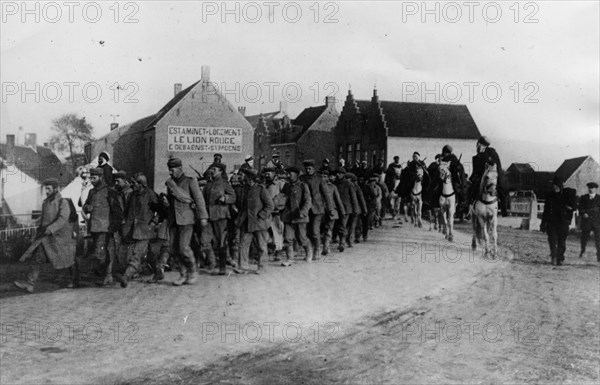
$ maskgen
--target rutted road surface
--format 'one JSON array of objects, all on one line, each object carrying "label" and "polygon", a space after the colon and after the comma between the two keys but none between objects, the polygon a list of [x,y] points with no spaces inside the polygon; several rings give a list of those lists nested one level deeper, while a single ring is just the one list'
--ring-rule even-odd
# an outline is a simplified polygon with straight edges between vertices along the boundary
[{"label": "rutted road surface", "polygon": [[[3,331],[0,353],[1,383],[195,383],[403,383],[598,382],[598,269],[593,263],[558,271],[547,265],[518,263],[520,256],[503,249],[500,262],[491,263],[470,252],[470,237],[457,233],[454,246],[447,243],[440,234],[404,225],[401,229],[386,220],[384,228],[374,232],[369,241],[310,265],[300,261],[289,269],[272,264],[267,274],[223,277],[203,276],[198,285],[181,287],[135,283],[125,290],[89,288],[72,291],[65,290],[1,299],[0,306]],[[24,339],[20,338],[18,325],[23,323],[30,328]],[[576,281],[568,277],[573,273],[580,275]]]}]

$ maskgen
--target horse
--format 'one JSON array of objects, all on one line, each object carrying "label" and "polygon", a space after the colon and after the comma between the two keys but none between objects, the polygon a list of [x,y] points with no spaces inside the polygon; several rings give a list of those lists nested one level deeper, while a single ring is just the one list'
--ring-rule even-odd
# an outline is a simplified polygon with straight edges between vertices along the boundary
[{"label": "horse", "polygon": [[486,164],[485,170],[480,182],[476,200],[471,208],[471,217],[473,228],[472,249],[475,250],[478,242],[481,246],[482,238],[485,243],[484,250],[484,258],[491,254],[491,258],[494,259],[497,251],[497,225],[498,205],[497,188],[498,176],[497,165]]},{"label": "horse", "polygon": [[412,187],[410,191],[411,197],[411,203],[412,209],[411,213],[412,221],[416,227],[422,227],[422,209],[424,201],[423,193],[427,191],[427,188],[429,184],[429,174],[421,167],[417,167],[416,174],[413,178]]},{"label": "horse", "polygon": [[401,168],[399,167],[394,169],[394,174],[389,177],[390,178],[386,177],[387,181],[386,185],[387,185],[389,192],[389,205],[392,215],[392,219],[395,219],[395,217],[400,215],[401,198],[398,190],[400,183]]},{"label": "horse", "polygon": [[452,181],[452,177],[450,169],[450,162],[441,161],[439,169],[439,177],[441,184],[441,194],[439,198],[439,202],[442,216],[442,223],[444,227],[444,236],[448,241],[453,242],[453,224],[456,207],[456,195],[457,191],[455,191]]},{"label": "horse", "polygon": [[[429,226],[429,231],[438,230],[440,233],[445,231],[442,222],[441,211],[439,205],[439,200],[441,185],[440,183],[429,183],[429,186],[425,190],[423,197],[423,209],[428,215],[430,225]],[[427,171],[430,181],[436,182],[440,182],[439,173],[439,165],[436,163],[430,166]]]}]

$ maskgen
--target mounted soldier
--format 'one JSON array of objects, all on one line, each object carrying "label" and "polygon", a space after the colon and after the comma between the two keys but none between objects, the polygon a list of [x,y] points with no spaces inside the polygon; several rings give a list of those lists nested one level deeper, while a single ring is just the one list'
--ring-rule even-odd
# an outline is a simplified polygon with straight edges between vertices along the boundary
[{"label": "mounted soldier", "polygon": [[500,209],[503,217],[507,216],[506,198],[504,194],[504,190],[501,184],[503,172],[500,159],[498,154],[494,148],[490,147],[490,142],[487,137],[483,136],[477,141],[476,147],[477,153],[472,159],[472,173],[469,179],[471,184],[468,195],[470,204],[476,200],[477,190],[486,167],[486,163],[495,164],[498,174],[498,180],[497,191]]}]

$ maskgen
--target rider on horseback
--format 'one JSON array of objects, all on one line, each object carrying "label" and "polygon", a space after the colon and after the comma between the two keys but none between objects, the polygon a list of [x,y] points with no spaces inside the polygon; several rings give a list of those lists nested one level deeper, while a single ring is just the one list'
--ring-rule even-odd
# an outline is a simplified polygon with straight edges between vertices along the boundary
[{"label": "rider on horseback", "polygon": [[483,135],[477,142],[477,154],[472,159],[472,174],[469,179],[471,183],[468,195],[469,196],[469,200],[472,204],[477,198],[477,194],[480,182],[485,170],[486,164],[495,164],[499,175],[497,189],[499,204],[503,216],[507,216],[506,199],[504,195],[504,191],[501,185],[502,168],[500,159],[495,149],[492,148],[488,139]]}]

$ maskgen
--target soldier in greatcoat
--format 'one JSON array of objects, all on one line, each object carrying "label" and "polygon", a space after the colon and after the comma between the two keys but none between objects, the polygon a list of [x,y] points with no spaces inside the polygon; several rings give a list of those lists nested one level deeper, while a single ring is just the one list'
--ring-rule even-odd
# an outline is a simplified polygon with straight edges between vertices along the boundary
[{"label": "soldier in greatcoat", "polygon": [[353,211],[350,213],[347,224],[347,233],[346,240],[347,246],[351,248],[354,244],[356,228],[357,222],[362,213],[362,208],[358,196],[358,188],[354,181],[356,177],[354,173],[348,172],[350,173],[346,173],[345,177],[350,184],[352,191],[351,195]]},{"label": "soldier in greatcoat", "polygon": [[269,232],[274,247],[275,255],[274,261],[280,261],[281,255],[283,248],[283,237],[284,225],[281,219],[281,210],[285,208],[286,198],[284,194],[283,196],[282,190],[285,183],[282,179],[277,178],[276,173],[276,169],[271,167],[265,167],[263,171],[266,189],[274,203],[274,208],[272,212],[272,219]]},{"label": "soldier in greatcoat", "polygon": [[359,244],[361,236],[364,242],[367,238],[367,236],[364,230],[363,226],[365,222],[363,219],[367,217],[368,211],[366,202],[362,188],[363,182],[362,178],[358,178],[356,175],[352,175],[351,181],[355,187],[355,191],[360,212],[357,217],[355,228],[354,237],[354,242]]},{"label": "soldier in greatcoat", "polygon": [[323,170],[321,173],[323,179],[325,183],[325,192],[326,190],[325,200],[333,202],[329,209],[325,211],[324,220],[323,248],[322,255],[328,255],[330,252],[330,245],[332,238],[334,226],[341,216],[342,217],[346,215],[344,205],[340,197],[337,187],[332,183],[335,178],[335,175],[330,175],[329,170]]},{"label": "soldier in greatcoat", "polygon": [[343,168],[340,168],[335,171],[336,177],[335,184],[337,188],[344,206],[345,211],[345,215],[340,217],[336,224],[334,232],[339,242],[338,249],[341,253],[344,251],[347,240],[348,232],[348,223],[350,215],[355,214],[358,208],[355,192],[350,181],[345,176],[347,171]]},{"label": "soldier in greatcoat", "polygon": [[324,200],[325,190],[325,185],[321,177],[316,175],[315,162],[311,159],[303,161],[303,164],[305,168],[306,174],[301,177],[302,182],[306,183],[309,188],[311,195],[312,206],[309,212],[309,222],[308,229],[309,237],[312,243],[313,255],[307,255],[307,260],[318,259],[318,257],[321,253],[320,231],[322,218],[326,210],[330,210],[333,202],[331,201]]},{"label": "soldier in greatcoat", "polygon": [[240,170],[244,178],[244,187],[242,191],[241,202],[241,206],[237,217],[235,223],[240,230],[241,235],[240,248],[239,269],[246,270],[248,266],[250,247],[253,239],[258,253],[258,264],[257,273],[261,271],[265,271],[268,260],[268,252],[267,245],[269,236],[268,231],[271,225],[271,213],[274,207],[273,202],[265,187],[257,182],[259,175],[258,170],[245,168]]},{"label": "soldier in greatcoat", "polygon": [[154,218],[156,213],[150,208],[158,203],[158,199],[155,193],[147,187],[147,179],[143,173],[137,173],[134,178],[133,191],[126,208],[124,216],[124,224],[122,227],[122,233],[126,243],[132,246],[128,249],[127,260],[127,266],[123,275],[117,274],[114,276],[120,283],[123,288],[126,288],[130,279],[140,271],[143,257],[147,254],[149,241],[155,237],[156,233]]},{"label": "soldier in greatcoat", "polygon": [[[114,184],[114,188],[117,193],[119,205],[122,212],[125,213],[129,201],[133,192],[133,190],[127,178],[127,175],[125,171],[119,171],[113,174]],[[112,258],[118,263],[119,268],[126,267],[129,250],[132,246],[127,239],[126,239],[121,231],[118,231],[113,234],[113,240],[114,244],[109,248],[110,253],[114,251],[116,255]]]},{"label": "soldier in greatcoat", "polygon": [[300,170],[293,166],[286,169],[289,174],[289,181],[283,187],[282,192],[286,197],[286,204],[281,214],[281,218],[284,223],[284,238],[287,243],[286,247],[287,265],[294,257],[294,250],[293,245],[295,239],[298,242],[299,246],[303,247],[306,253],[307,258],[313,254],[312,246],[307,237],[306,227],[309,221],[309,211],[312,205],[310,192],[308,186],[299,179]]},{"label": "soldier in greatcoat", "polygon": [[380,186],[378,182],[380,178],[376,175],[372,175],[368,180],[365,187],[364,192],[365,199],[367,202],[368,219],[367,221],[369,230],[373,229],[373,227],[379,223],[379,217],[381,209],[381,202],[383,198],[383,194]]},{"label": "soldier in greatcoat", "polygon": [[588,240],[592,231],[594,232],[597,259],[600,263],[600,196],[597,194],[598,186],[597,182],[591,182],[587,184],[588,189],[588,193],[580,198],[579,207],[578,207],[581,218],[581,250],[580,257],[582,257],[585,253]]},{"label": "soldier in greatcoat", "polygon": [[112,274],[114,261],[114,253],[109,250],[112,243],[113,234],[120,229],[122,218],[122,212],[119,200],[118,193],[104,182],[104,171],[100,168],[95,168],[90,170],[90,175],[91,181],[94,187],[90,192],[86,201],[83,207],[83,211],[91,216],[88,225],[89,231],[92,235],[93,247],[92,254],[93,270],[104,277],[103,281],[97,283],[102,286],[110,285],[114,283]]},{"label": "soldier in greatcoat", "polygon": [[207,226],[208,214],[204,199],[201,193],[196,179],[185,175],[182,169],[182,161],[178,158],[170,158],[167,164],[171,178],[166,181],[167,192],[169,239],[171,252],[178,255],[181,277],[172,283],[176,286],[186,284],[193,284],[196,280],[196,267],[195,258],[190,244],[194,230],[194,223],[199,220],[202,227]]},{"label": "soldier in greatcoat", "polygon": [[552,263],[558,266],[562,265],[566,248],[566,241],[576,202],[576,194],[574,190],[564,188],[563,182],[559,177],[555,176],[553,180],[553,190],[547,193],[540,230],[543,232],[547,232],[551,255]]},{"label": "soldier in greatcoat", "polygon": [[209,221],[214,239],[214,247],[216,256],[218,261],[219,275],[225,275],[227,262],[227,225],[230,218],[230,205],[236,204],[236,195],[230,183],[224,179],[222,175],[226,171],[223,163],[213,163],[210,167],[212,178],[207,184],[203,190],[204,199],[206,203],[209,217]]},{"label": "soldier in greatcoat", "polygon": [[111,187],[112,187],[114,182],[113,178],[114,168],[108,163],[110,158],[109,154],[104,151],[99,154],[98,159],[98,168],[102,169],[103,173],[103,177],[104,183]]},{"label": "soldier in greatcoat", "polygon": [[503,171],[500,158],[495,149],[490,146],[490,142],[488,138],[483,136],[478,139],[476,146],[477,154],[472,159],[472,173],[469,179],[470,183],[470,190],[468,194],[470,201],[475,201],[481,179],[485,171],[486,163],[495,164],[498,172],[497,191],[500,209],[503,216],[508,216],[506,198],[502,184],[502,177]]},{"label": "soldier in greatcoat", "polygon": [[21,260],[33,257],[27,277],[25,281],[15,281],[14,285],[30,293],[34,291],[42,266],[49,261],[55,269],[70,268],[71,278],[68,288],[78,287],[79,280],[75,257],[76,243],[73,232],[76,231],[77,221],[70,221],[71,209],[69,202],[60,195],[58,188],[58,179],[49,179],[42,182],[47,196],[42,205],[42,211],[36,239],[32,245],[23,256]]}]

